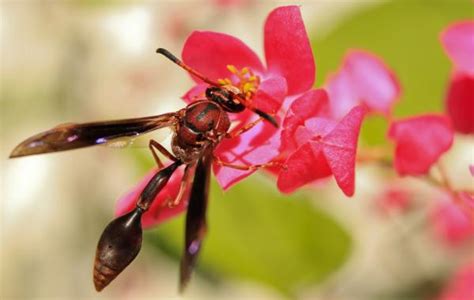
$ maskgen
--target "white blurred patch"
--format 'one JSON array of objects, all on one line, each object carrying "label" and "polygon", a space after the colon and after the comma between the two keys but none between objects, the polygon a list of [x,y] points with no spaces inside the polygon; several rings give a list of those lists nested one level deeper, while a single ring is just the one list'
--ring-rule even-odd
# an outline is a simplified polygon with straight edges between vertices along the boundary
[{"label": "white blurred patch", "polygon": [[112,36],[119,48],[127,54],[136,55],[143,53],[145,49],[149,49],[148,45],[151,34],[151,30],[152,18],[150,10],[142,6],[136,6],[138,7],[127,8],[124,10],[120,10],[104,19],[103,24],[105,30]]},{"label": "white blurred patch", "polygon": [[32,206],[36,206],[33,202],[40,199],[47,176],[50,171],[51,166],[48,160],[41,157],[30,157],[32,158],[15,159],[6,164],[4,171],[4,182],[3,205],[4,225],[11,225],[17,220],[21,220],[21,215]]},{"label": "white blurred patch", "polygon": [[0,10],[0,45],[4,46],[3,45],[4,41],[3,40],[5,28],[4,24],[5,20],[6,13],[5,15],[4,10]]},{"label": "white blurred patch", "polygon": [[474,186],[474,179],[469,170],[469,165],[474,164],[474,141],[471,137],[457,134],[452,147],[446,155],[442,156],[441,163],[452,186],[458,190],[472,190]]}]

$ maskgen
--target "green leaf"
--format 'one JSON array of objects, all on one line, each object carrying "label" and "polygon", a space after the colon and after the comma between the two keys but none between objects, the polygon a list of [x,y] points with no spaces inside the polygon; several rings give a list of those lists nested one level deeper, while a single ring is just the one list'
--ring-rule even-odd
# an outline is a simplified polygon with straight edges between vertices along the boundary
[{"label": "green leaf", "polygon": [[[217,184],[213,184],[209,203],[208,222],[209,230],[197,268],[216,277],[226,276],[259,282],[271,286],[287,295],[295,295],[301,287],[316,284],[324,279],[343,264],[350,250],[351,242],[349,235],[334,219],[310,203],[302,194],[295,196],[284,196],[278,193],[273,183],[255,178],[240,183],[224,194]],[[184,216],[162,225],[155,231],[148,235],[146,239],[177,259],[181,255],[183,242]]]}]

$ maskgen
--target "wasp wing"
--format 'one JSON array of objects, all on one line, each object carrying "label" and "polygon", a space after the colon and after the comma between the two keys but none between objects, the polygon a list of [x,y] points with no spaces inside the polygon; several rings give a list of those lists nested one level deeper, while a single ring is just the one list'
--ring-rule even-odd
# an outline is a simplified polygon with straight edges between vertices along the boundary
[{"label": "wasp wing", "polygon": [[95,145],[107,143],[114,139],[137,136],[153,130],[174,125],[177,121],[177,113],[169,113],[160,115],[139,118],[77,124],[72,123],[60,125],[50,130],[35,135],[27,139],[18,145],[11,153],[10,158],[75,149]]},{"label": "wasp wing", "polygon": [[185,237],[185,246],[183,256],[181,260],[180,277],[180,292],[183,292],[190,278],[192,271],[197,259],[204,238],[206,233],[206,214],[210,175],[211,171],[210,169],[212,161],[212,152],[210,148],[199,160],[196,165],[194,180],[191,189],[186,218]]}]

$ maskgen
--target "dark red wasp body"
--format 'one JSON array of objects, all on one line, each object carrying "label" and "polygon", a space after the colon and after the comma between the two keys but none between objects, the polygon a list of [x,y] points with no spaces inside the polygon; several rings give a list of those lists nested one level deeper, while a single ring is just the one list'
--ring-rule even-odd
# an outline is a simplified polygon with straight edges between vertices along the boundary
[{"label": "dark red wasp body", "polygon": [[[10,157],[16,157],[68,150],[106,143],[117,138],[132,137],[164,127],[171,127],[174,132],[171,145],[172,153],[170,153],[156,141],[150,139],[149,146],[160,169],[149,181],[141,193],[134,210],[113,220],[105,229],[98,243],[93,274],[95,287],[99,291],[109,284],[136,256],[141,248],[142,236],[141,220],[143,213],[147,211],[158,194],[166,185],[174,171],[181,165],[186,165],[177,199],[172,199],[167,205],[176,205],[181,201],[188,201],[186,220],[184,253],[181,261],[180,290],[184,288],[189,279],[200,249],[206,230],[206,213],[211,164],[213,160],[213,151],[222,138],[235,136],[251,128],[256,122],[251,123],[240,130],[231,134],[228,132],[231,124],[228,113],[238,113],[249,108],[264,119],[277,126],[275,120],[267,114],[251,106],[250,99],[234,86],[219,84],[210,80],[186,65],[165,49],[160,48],[156,51],[210,85],[206,90],[204,99],[192,103],[177,112],[148,117],[113,121],[61,125],[50,130],[38,134],[24,141],[13,150]],[[155,150],[157,150],[171,160],[171,164],[164,168]],[[240,169],[256,168],[261,166],[237,166],[217,161],[223,165]],[[190,199],[182,199],[188,194]]]}]

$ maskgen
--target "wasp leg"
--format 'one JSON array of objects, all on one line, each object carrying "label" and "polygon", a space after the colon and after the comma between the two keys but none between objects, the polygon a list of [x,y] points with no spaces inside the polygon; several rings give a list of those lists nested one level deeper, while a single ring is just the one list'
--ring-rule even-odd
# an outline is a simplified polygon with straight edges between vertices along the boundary
[{"label": "wasp leg", "polygon": [[190,164],[186,166],[180,185],[178,193],[175,199],[167,201],[167,205],[171,208],[179,205],[181,202],[187,195],[193,179],[195,164]]},{"label": "wasp leg", "polygon": [[238,136],[246,132],[251,129],[263,120],[263,118],[261,117],[256,120],[247,124],[238,130],[228,133],[226,133],[225,137],[228,138],[233,138]]},{"label": "wasp leg", "polygon": [[160,169],[164,167],[164,166],[157,154],[156,151],[157,150],[172,161],[177,161],[178,159],[159,143],[152,139],[149,142],[149,148],[152,153],[155,160],[157,164]]},{"label": "wasp leg", "polygon": [[250,171],[257,170],[261,168],[270,167],[279,167],[286,168],[284,164],[281,162],[275,161],[271,161],[267,163],[263,164],[247,165],[242,165],[234,164],[222,161],[221,159],[215,156],[214,157],[214,161],[218,164],[225,167],[228,167],[240,170],[246,171]]}]

